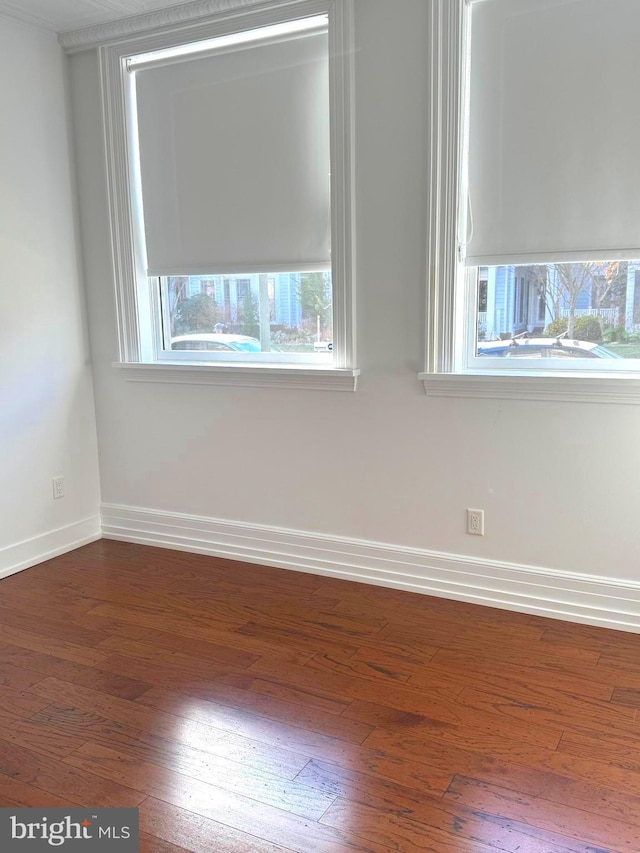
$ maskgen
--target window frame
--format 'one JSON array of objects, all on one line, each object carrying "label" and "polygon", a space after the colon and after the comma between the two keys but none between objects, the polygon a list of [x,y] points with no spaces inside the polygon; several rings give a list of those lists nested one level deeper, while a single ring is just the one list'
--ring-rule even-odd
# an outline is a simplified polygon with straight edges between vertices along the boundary
[{"label": "window frame", "polygon": [[429,182],[424,370],[418,374],[427,394],[433,396],[592,402],[640,403],[640,372],[637,365],[606,367],[601,363],[585,365],[586,359],[547,359],[543,371],[538,360],[528,367],[518,358],[512,368],[500,358],[475,357],[478,267],[465,267],[460,247],[467,217],[460,200],[467,198],[465,164],[468,147],[466,136],[466,94],[469,82],[470,8],[473,0],[432,0],[430,21],[430,66],[429,103],[431,131],[428,152],[428,178]]},{"label": "window frame", "polygon": [[[191,23],[166,27],[99,47],[99,56],[107,165],[107,180],[118,336],[118,360],[113,366],[123,367],[126,378],[147,380],[151,372],[160,381],[184,381],[191,367],[196,368],[198,385],[207,379],[212,384],[233,384],[234,377],[245,377],[237,384],[266,384],[272,386],[312,387],[317,377],[317,387],[339,390],[355,390],[357,379],[355,321],[355,279],[353,77],[353,0],[277,0],[254,8],[241,0],[232,0],[223,11]],[[331,222],[333,313],[333,359],[329,360],[233,358],[194,360],[158,358],[162,350],[162,315],[158,288],[147,277],[138,160],[130,153],[137,147],[134,79],[127,69],[127,57],[319,14],[328,14],[330,94],[331,162]],[[264,379],[273,370],[269,382]]]}]

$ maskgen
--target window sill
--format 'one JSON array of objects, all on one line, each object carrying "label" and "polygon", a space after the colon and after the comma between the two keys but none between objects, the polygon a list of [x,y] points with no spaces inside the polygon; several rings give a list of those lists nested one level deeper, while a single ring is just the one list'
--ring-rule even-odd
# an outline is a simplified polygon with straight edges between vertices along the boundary
[{"label": "window sill", "polygon": [[206,385],[226,385],[243,387],[294,388],[306,390],[355,391],[360,370],[354,369],[339,369],[306,365],[293,365],[223,364],[196,364],[115,362],[112,366],[121,370],[126,381]]},{"label": "window sill", "polygon": [[589,375],[563,374],[547,375],[509,372],[489,374],[442,374],[422,373],[418,374],[428,396],[569,402],[640,404],[640,374],[624,375],[596,374]]}]

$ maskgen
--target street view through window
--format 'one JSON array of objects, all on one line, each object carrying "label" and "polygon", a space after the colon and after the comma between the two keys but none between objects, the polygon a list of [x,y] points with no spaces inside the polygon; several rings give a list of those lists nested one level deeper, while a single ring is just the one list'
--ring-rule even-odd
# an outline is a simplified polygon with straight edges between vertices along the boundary
[{"label": "street view through window", "polygon": [[476,354],[480,357],[531,358],[567,358],[640,359],[640,261],[616,261],[478,267],[477,336]]},{"label": "street view through window", "polygon": [[173,276],[161,279],[162,306],[165,317],[164,350],[208,352],[283,353],[318,355],[332,352],[333,333],[331,276],[329,272],[258,273],[225,275]]}]

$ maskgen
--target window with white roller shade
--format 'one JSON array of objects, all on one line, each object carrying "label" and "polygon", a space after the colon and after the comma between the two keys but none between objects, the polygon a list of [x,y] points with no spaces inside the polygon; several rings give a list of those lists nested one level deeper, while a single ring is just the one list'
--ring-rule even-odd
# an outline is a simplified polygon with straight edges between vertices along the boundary
[{"label": "window with white roller shade", "polygon": [[429,176],[425,370],[420,375],[429,394],[559,399],[637,402],[640,377],[640,177],[636,155],[640,116],[635,106],[640,78],[640,4],[635,0],[431,0]]},{"label": "window with white roller shade", "polygon": [[206,53],[167,59],[131,70],[135,75],[140,167],[148,274],[165,276],[255,272],[286,272],[330,269],[331,214],[328,41],[325,19],[310,32],[260,39],[232,46],[211,47]]},{"label": "window with white roller shade", "polygon": [[354,118],[353,114],[354,0],[262,0],[258,3],[230,3],[217,10],[191,10],[183,21],[146,30],[133,37],[102,45],[99,54],[106,151],[111,241],[119,338],[119,365],[144,369],[126,373],[142,380],[352,391],[356,388]]},{"label": "window with white roller shade", "polygon": [[640,111],[635,108],[640,80],[640,16],[636,0],[472,0],[469,82],[468,168],[470,223],[465,262],[470,266],[540,263],[558,261],[632,260],[640,257],[640,170],[638,166],[638,140],[640,136]]}]

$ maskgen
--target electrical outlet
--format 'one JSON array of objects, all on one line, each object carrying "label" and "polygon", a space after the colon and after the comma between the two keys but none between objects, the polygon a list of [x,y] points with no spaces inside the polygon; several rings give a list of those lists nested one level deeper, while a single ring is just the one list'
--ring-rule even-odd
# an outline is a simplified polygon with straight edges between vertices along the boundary
[{"label": "electrical outlet", "polygon": [[467,509],[467,534],[483,536],[484,534],[484,511],[479,509]]},{"label": "electrical outlet", "polygon": [[59,499],[64,497],[64,477],[61,475],[53,478],[52,482],[53,486],[53,499]]}]

